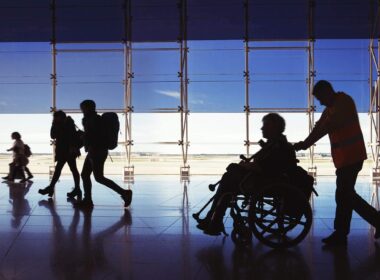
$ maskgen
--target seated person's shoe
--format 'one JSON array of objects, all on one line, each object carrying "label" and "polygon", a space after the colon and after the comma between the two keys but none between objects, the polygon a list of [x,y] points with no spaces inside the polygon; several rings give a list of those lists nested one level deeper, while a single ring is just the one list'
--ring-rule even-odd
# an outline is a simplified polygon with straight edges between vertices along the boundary
[{"label": "seated person's shoe", "polygon": [[131,204],[132,200],[132,191],[130,190],[124,190],[121,195],[121,196],[124,201],[124,207],[128,207]]},{"label": "seated person's shoe", "polygon": [[322,239],[321,241],[327,245],[330,246],[346,246],[347,244],[347,236],[345,235],[340,234],[335,231],[331,235],[327,237]]},{"label": "seated person's shoe", "polygon": [[206,218],[205,219],[201,219],[196,227],[201,230],[206,230],[208,227],[210,223],[210,219]]},{"label": "seated person's shoe", "polygon": [[92,201],[92,199],[84,198],[84,199],[75,203],[74,202],[74,207],[80,209],[91,209],[95,206],[94,205]]},{"label": "seated person's shoe", "polygon": [[26,180],[30,180],[34,178],[34,177],[35,176],[31,175],[27,177]]},{"label": "seated person's shoe", "polygon": [[81,200],[82,196],[82,192],[79,187],[74,187],[74,189],[70,192],[67,193],[67,197],[70,199],[74,199],[76,197],[79,199],[77,200]]},{"label": "seated person's shoe", "polygon": [[210,221],[210,222],[205,230],[204,228],[204,233],[208,235],[215,236],[219,236],[222,232],[225,236],[229,236],[228,235],[225,230],[223,222],[216,222]]},{"label": "seated person's shoe", "polygon": [[38,192],[43,195],[47,195],[46,194],[50,197],[52,197],[54,193],[54,188],[50,186],[47,187],[43,189],[39,189]]},{"label": "seated person's shoe", "polygon": [[9,176],[4,176],[6,177],[2,177],[2,179],[7,180],[9,179]]}]

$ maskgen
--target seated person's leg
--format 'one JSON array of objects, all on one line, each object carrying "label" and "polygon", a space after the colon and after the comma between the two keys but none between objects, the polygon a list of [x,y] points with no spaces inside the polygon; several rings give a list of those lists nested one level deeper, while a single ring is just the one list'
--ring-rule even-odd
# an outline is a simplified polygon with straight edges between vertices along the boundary
[{"label": "seated person's leg", "polygon": [[223,223],[223,218],[226,210],[233,195],[237,195],[239,192],[239,184],[245,177],[249,173],[246,169],[242,167],[237,164],[230,164],[227,168],[227,172],[223,174],[221,181],[217,190],[211,207],[207,214],[205,219],[199,224],[198,228],[202,229],[211,233],[210,227],[214,229],[219,232],[224,230]]}]

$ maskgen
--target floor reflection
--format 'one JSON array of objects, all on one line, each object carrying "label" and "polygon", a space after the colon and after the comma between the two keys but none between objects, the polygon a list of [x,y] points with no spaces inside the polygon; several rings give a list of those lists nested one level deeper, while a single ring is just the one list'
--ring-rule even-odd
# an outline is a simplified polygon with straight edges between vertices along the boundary
[{"label": "floor reflection", "polygon": [[[51,260],[51,266],[53,274],[59,279],[92,279],[100,271],[110,279],[115,279],[123,277],[121,271],[116,271],[109,265],[112,260],[107,259],[104,247],[105,238],[109,237],[122,228],[132,224],[132,218],[128,209],[124,210],[124,214],[117,222],[112,224],[102,231],[95,233],[92,232],[92,209],[83,210],[81,211],[73,206],[73,216],[70,224],[66,230],[62,224],[61,219],[56,210],[54,201],[50,199],[40,201],[39,206],[47,208],[50,212],[52,217],[54,230],[53,231],[53,242]],[[82,217],[82,228],[79,227]]]},{"label": "floor reflection", "polygon": [[[335,178],[319,178],[317,188],[319,196],[314,199],[313,226],[308,235],[299,245],[287,250],[273,250],[254,239],[249,247],[236,247],[230,238],[206,236],[196,227],[196,223],[191,214],[198,211],[207,201],[212,194],[208,190],[208,184],[218,180],[214,176],[193,176],[190,181],[179,181],[177,176],[137,176],[134,187],[134,199],[131,208],[125,212],[120,203],[120,197],[108,189],[94,184],[95,209],[88,211],[78,211],[66,198],[66,193],[72,183],[72,177],[63,177],[53,200],[46,200],[37,190],[49,182],[36,179],[34,184],[25,185],[21,184],[0,185],[0,280],[32,279],[170,279],[282,279],[380,279],[380,242],[373,239],[373,229],[354,213],[347,249],[324,250],[320,239],[331,233],[335,212],[334,190]],[[372,182],[361,178],[358,183],[358,193],[370,202],[372,191]],[[232,221],[227,217],[227,232],[231,233]]]},{"label": "floor reflection", "polygon": [[301,253],[296,250],[273,250],[263,253],[262,250],[253,246],[243,247],[235,247],[231,253],[225,252],[223,245],[216,245],[203,248],[197,253],[198,260],[203,263],[207,271],[207,277],[210,279],[310,279],[311,275],[309,267]]},{"label": "floor reflection", "polygon": [[31,207],[30,207],[29,202],[25,197],[29,191],[33,183],[34,182],[20,183],[13,183],[7,182],[6,184],[9,188],[9,202],[12,206],[12,211],[11,209],[12,215],[11,224],[13,228],[19,228],[21,224],[23,217],[30,215],[31,211]]}]

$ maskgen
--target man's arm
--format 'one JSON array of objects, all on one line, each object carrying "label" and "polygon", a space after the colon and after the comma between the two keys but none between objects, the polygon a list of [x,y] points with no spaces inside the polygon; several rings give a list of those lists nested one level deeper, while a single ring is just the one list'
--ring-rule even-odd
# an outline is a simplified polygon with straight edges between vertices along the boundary
[{"label": "man's arm", "polygon": [[328,123],[327,115],[327,111],[325,110],[322,114],[321,118],[319,120],[316,124],[311,132],[306,138],[304,141],[299,142],[295,144],[294,145],[295,150],[305,150],[307,149],[314,144],[328,133],[328,126],[327,121]]}]

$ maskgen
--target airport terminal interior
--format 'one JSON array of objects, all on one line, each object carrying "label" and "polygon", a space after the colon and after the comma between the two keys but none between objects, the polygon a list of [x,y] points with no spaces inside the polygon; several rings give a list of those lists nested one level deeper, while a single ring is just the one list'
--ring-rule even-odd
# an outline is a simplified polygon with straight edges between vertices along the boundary
[{"label": "airport terminal interior", "polygon": [[[230,163],[244,162],[266,145],[260,140],[266,138],[263,118],[270,113],[280,114],[286,122],[284,133],[291,144],[300,144],[314,128],[325,107],[313,94],[314,85],[323,80],[330,81],[336,92],[349,94],[356,106],[365,152],[367,158],[356,181],[355,191],[370,205],[379,212],[380,160],[380,2],[375,0],[54,0],[0,0],[0,175],[5,179],[0,185],[0,280],[37,279],[362,279],[380,279],[380,238],[375,238],[380,232],[380,217],[378,231],[357,213],[353,213],[346,245],[327,246],[321,241],[333,232],[336,207],[337,160],[331,152],[356,143],[357,137],[344,142],[344,146],[329,145],[334,136],[321,138],[315,145],[295,151],[304,177],[315,181],[286,181],[285,177],[275,178],[256,192],[247,193],[243,187],[253,183],[247,180],[236,182],[238,193],[228,200],[226,214],[223,218],[225,233],[211,234],[202,224],[222,177]],[[125,207],[125,198],[91,178],[93,207],[66,196],[75,186],[70,170],[66,165],[51,197],[38,191],[49,185],[56,168],[57,144],[50,134],[53,116],[60,109],[73,119],[77,130],[84,130],[82,100],[95,100],[98,114],[116,113],[119,123],[117,147],[110,147],[104,168],[105,176],[123,188],[133,191],[132,202]],[[18,171],[24,171],[26,165],[34,175],[25,180],[12,180],[17,151],[9,149],[15,139],[9,136],[17,130],[31,150],[28,160]],[[86,151],[81,148],[81,155],[76,160],[80,172],[85,164]]]}]

